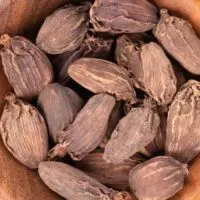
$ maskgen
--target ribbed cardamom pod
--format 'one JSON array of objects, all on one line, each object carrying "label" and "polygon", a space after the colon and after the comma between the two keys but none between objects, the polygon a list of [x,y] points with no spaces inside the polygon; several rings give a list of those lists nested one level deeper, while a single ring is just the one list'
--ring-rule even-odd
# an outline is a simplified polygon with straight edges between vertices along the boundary
[{"label": "ribbed cardamom pod", "polygon": [[103,153],[92,153],[87,155],[84,159],[78,162],[76,162],[74,166],[82,170],[90,176],[94,178],[103,184],[107,185],[109,187],[121,190],[126,190],[129,186],[128,180],[129,172],[133,167],[142,162],[146,160],[143,157],[138,154],[134,155],[132,158],[128,159],[121,164],[116,165],[108,163],[103,159]]},{"label": "ribbed cardamom pod", "polygon": [[127,36],[123,36],[118,39],[117,43],[116,54],[117,61],[119,65],[124,67],[124,68],[128,69],[130,78],[133,77],[133,83],[137,88],[141,89],[146,92],[146,93],[160,104],[168,104],[172,101],[173,97],[176,92],[177,84],[177,80],[172,66],[170,62],[162,48],[157,44],[155,42],[151,42],[146,44],[141,44],[132,42]]},{"label": "ribbed cardamom pod", "polygon": [[167,131],[165,149],[166,154],[171,156],[183,163],[187,163],[191,161],[200,151],[200,131],[199,133],[200,127],[200,82],[194,80],[190,80],[184,84],[176,95],[169,109],[167,123]]},{"label": "ribbed cardamom pod", "polygon": [[87,32],[89,21],[89,16],[88,11],[90,7],[90,3],[86,3],[86,4],[78,6],[72,5],[71,4],[57,10],[54,13],[47,17],[39,31],[36,41],[37,44],[39,48],[40,48],[47,53],[52,54],[60,54],[66,52],[72,51],[78,48],[82,43],[85,36]]},{"label": "ribbed cardamom pod", "polygon": [[64,134],[63,138],[60,143],[55,146],[50,152],[50,158],[59,157],[63,157],[68,153],[75,160],[79,160],[83,159],[86,155],[96,149],[100,143],[101,143],[107,132],[108,123],[110,115],[115,105],[115,100],[112,96],[105,94],[98,94],[89,99],[86,104],[78,114],[75,119],[72,125],[68,128]]},{"label": "ribbed cardamom pod", "polygon": [[66,84],[70,78],[68,74],[68,69],[71,63],[82,57],[91,57],[98,58],[107,59],[111,51],[113,40],[109,39],[104,39],[100,37],[97,37],[88,35],[83,42],[83,43],[80,48],[72,52],[68,52],[61,54],[57,56],[53,59],[53,65],[55,69],[56,73],[56,77],[57,81],[63,84]]},{"label": "ribbed cardamom pod", "polygon": [[70,65],[68,72],[71,78],[73,79],[81,85],[86,88],[95,93],[107,93],[115,95],[117,100],[126,100],[130,102],[131,103],[135,103],[136,99],[136,96],[135,91],[131,85],[127,72],[115,64],[111,62],[105,60],[92,58],[81,58]]},{"label": "ribbed cardamom pod", "polygon": [[172,16],[168,14],[167,10],[163,9],[162,9],[160,15],[161,13],[161,17],[159,22],[154,30],[154,34],[157,39],[162,45],[168,53],[172,56],[188,71],[194,74],[200,75],[200,65],[199,67],[200,59],[199,55],[200,53],[200,40],[193,29],[191,25],[186,21],[182,19]]},{"label": "ribbed cardamom pod", "polygon": [[153,28],[157,22],[157,10],[155,6],[146,0],[134,0],[130,1],[112,0],[95,0],[95,2],[91,8],[90,13],[90,19],[96,31],[101,32],[105,32],[117,34],[120,33],[131,33],[144,32],[149,30]]},{"label": "ribbed cardamom pod", "polygon": [[48,187],[63,197],[70,200],[79,200],[77,199],[84,200],[132,200],[132,198],[130,194],[126,192],[119,192],[109,188],[103,185],[83,172],[69,165],[60,162],[56,162],[51,161],[47,162],[44,162],[40,163],[38,171],[41,178]]},{"label": "ribbed cardamom pod", "polygon": [[0,39],[0,44],[4,45],[4,48],[1,49],[1,55],[4,71],[17,96],[24,99],[29,100],[33,98],[38,96],[41,91],[48,83],[52,82],[53,78],[53,70],[51,64],[48,59],[47,56],[28,40],[23,37],[17,36],[11,38],[7,35],[3,35]]},{"label": "ribbed cardamom pod", "polygon": [[6,97],[7,102],[4,108],[0,123],[0,130],[2,138],[4,143],[7,148],[17,160],[29,168],[33,169],[38,167],[38,164],[42,161],[46,159],[48,151],[48,134],[46,125],[44,120],[36,108],[29,104],[19,99],[13,94],[8,94]]},{"label": "ribbed cardamom pod", "polygon": [[187,166],[184,164],[182,164],[170,157],[164,156],[160,156],[139,164],[130,171],[129,175],[129,179],[130,187],[133,192],[139,200],[166,200],[174,195],[183,188],[185,176],[188,174]]},{"label": "ribbed cardamom pod", "polygon": [[108,142],[105,148],[104,154],[104,158],[107,162],[115,164],[118,164],[123,162],[131,156],[138,152],[154,139],[157,133],[160,122],[159,116],[158,115],[154,110],[149,107],[139,107],[135,108],[132,108],[130,112],[123,118],[119,121],[119,123],[113,132],[111,136],[111,138]]},{"label": "ribbed cardamom pod", "polygon": [[67,87],[65,87],[57,83],[52,83],[45,87],[43,91],[39,95],[37,104],[43,113],[47,123],[48,127],[49,133],[54,142],[57,142],[57,139],[62,136],[64,130],[67,129],[70,124],[71,124],[82,107],[83,106],[83,102],[81,98],[71,89]]}]

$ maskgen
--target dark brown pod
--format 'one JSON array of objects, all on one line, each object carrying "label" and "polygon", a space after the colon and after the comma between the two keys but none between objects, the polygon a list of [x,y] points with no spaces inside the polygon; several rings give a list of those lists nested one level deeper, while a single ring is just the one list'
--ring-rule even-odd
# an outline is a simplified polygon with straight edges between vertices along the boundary
[{"label": "dark brown pod", "polygon": [[71,89],[67,87],[65,87],[57,83],[54,83],[50,84],[46,87],[44,89],[40,94],[37,102],[38,106],[42,111],[46,120],[48,127],[49,133],[54,142],[57,142],[58,137],[62,137],[63,131],[67,129],[70,124],[72,123],[80,109],[82,108],[83,104],[83,102],[81,98]]},{"label": "dark brown pod", "polygon": [[57,10],[54,13],[47,17],[40,30],[37,37],[36,42],[39,48],[40,48],[47,53],[52,54],[59,54],[72,51],[78,48],[81,44],[82,43],[86,33],[87,33],[87,30],[89,22],[89,14],[87,13],[90,7],[89,3],[86,4],[78,6],[72,5],[71,4]]},{"label": "dark brown pod", "polygon": [[60,142],[60,144],[56,145],[50,152],[50,158],[59,157],[63,157],[68,153],[75,160],[79,160],[83,159],[86,155],[96,149],[102,141],[106,134],[108,125],[108,121],[111,113],[115,105],[115,100],[112,96],[105,94],[98,94],[89,99],[89,100],[76,117],[73,123],[66,131],[63,138]]},{"label": "dark brown pod", "polygon": [[66,84],[70,77],[69,77],[68,73],[68,69],[70,65],[71,64],[78,59],[82,57],[92,57],[96,58],[107,59],[110,53],[113,40],[111,39],[107,39],[88,35],[85,39],[83,43],[80,48],[72,52],[68,52],[61,54],[57,56],[53,59],[53,65],[55,68],[57,81],[63,84]]},{"label": "dark brown pod", "polygon": [[158,115],[154,110],[149,107],[138,107],[136,108],[132,108],[130,112],[123,118],[119,121],[119,123],[113,132],[110,139],[107,144],[104,153],[104,158],[107,162],[115,164],[118,164],[123,162],[131,156],[138,152],[154,139],[157,133],[160,122],[159,116]]},{"label": "dark brown pod", "polygon": [[4,108],[0,123],[0,129],[4,144],[16,159],[29,168],[33,169],[38,167],[38,164],[42,161],[46,159],[48,151],[48,134],[46,125],[44,120],[36,108],[29,104],[23,101],[18,99],[14,94],[10,94],[6,95],[7,103]]},{"label": "dark brown pod", "polygon": [[50,161],[52,162],[42,162],[39,166],[39,167],[38,171],[41,178],[48,187],[60,195],[67,199],[72,200],[128,200],[132,200],[131,196],[129,193],[125,192],[119,192],[112,189],[108,188],[89,176],[83,172],[69,165],[59,162],[54,162]]},{"label": "dark brown pod", "polygon": [[117,43],[116,54],[117,61],[119,65],[129,70],[129,76],[132,77],[134,86],[146,92],[146,93],[160,104],[163,105],[169,104],[172,100],[175,93],[176,93],[177,81],[173,68],[163,49],[159,45],[154,42],[152,42],[145,44],[136,43],[126,36],[123,36],[118,39]]},{"label": "dark brown pod", "polygon": [[184,184],[184,179],[188,172],[187,166],[180,163],[174,159],[170,157],[164,156],[159,156],[161,157],[156,157],[152,159],[142,163],[138,165],[131,170],[129,174],[129,179],[130,187],[133,192],[139,200],[166,200],[176,194],[180,190],[181,190]]},{"label": "dark brown pod", "polygon": [[200,64],[200,59],[198,55],[200,54],[200,40],[193,29],[189,22],[186,21],[180,18],[175,17],[168,14],[167,10],[163,9],[161,11],[161,18],[154,31],[154,34],[157,39],[162,45],[168,53],[172,56],[188,71],[194,74],[200,75],[200,69],[199,62]]},{"label": "dark brown pod", "polygon": [[146,0],[131,0],[133,1],[128,0],[124,1],[116,0],[95,0],[95,2],[91,8],[90,13],[90,18],[93,25],[96,31],[101,32],[105,32],[117,34],[120,33],[131,33],[144,32],[149,30],[153,28],[157,22],[157,10],[155,6]]},{"label": "dark brown pod", "polygon": [[75,163],[74,166],[82,170],[90,176],[94,178],[103,184],[108,186],[109,187],[121,190],[125,190],[129,187],[128,178],[129,171],[135,166],[140,163],[144,161],[144,158],[143,158],[138,154],[129,159],[128,159],[121,164],[115,165],[108,163],[103,159],[103,153],[92,153],[87,155],[84,159],[80,161]]},{"label": "dark brown pod", "polygon": [[38,96],[41,91],[48,83],[52,82],[53,78],[53,70],[51,64],[48,59],[47,56],[28,40],[23,37],[17,36],[11,38],[7,35],[3,35],[0,39],[0,44],[2,44],[5,46],[1,50],[1,54],[4,71],[17,96],[24,99],[29,100],[33,98]]}]

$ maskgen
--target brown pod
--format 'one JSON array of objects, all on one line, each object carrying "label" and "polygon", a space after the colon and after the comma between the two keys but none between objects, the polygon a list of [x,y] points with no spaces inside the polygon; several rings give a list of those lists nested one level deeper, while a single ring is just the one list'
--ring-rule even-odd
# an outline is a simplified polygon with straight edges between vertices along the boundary
[{"label": "brown pod", "polygon": [[174,159],[170,157],[164,156],[159,156],[161,157],[156,157],[152,159],[142,163],[138,165],[131,170],[129,174],[129,179],[130,187],[133,192],[139,200],[166,200],[176,194],[180,190],[181,190],[184,184],[184,178],[188,173],[187,166],[180,163]]},{"label": "brown pod", "polygon": [[82,107],[83,106],[83,102],[81,98],[71,89],[67,87],[65,87],[57,83],[54,83],[50,84],[46,87],[44,89],[40,94],[37,102],[38,106],[42,111],[46,120],[48,127],[49,133],[54,142],[57,142],[57,139],[62,136],[64,130],[68,128],[68,126],[72,123],[79,111]]},{"label": "brown pod", "polygon": [[73,79],[81,85],[86,88],[95,93],[105,93],[114,94],[117,100],[126,100],[130,102],[131,103],[135,103],[136,101],[136,94],[132,86],[129,78],[127,72],[119,67],[115,64],[111,62],[105,60],[93,58],[81,58],[70,65],[68,72],[71,78]]},{"label": "brown pod", "polygon": [[125,190],[129,187],[128,178],[129,171],[135,166],[140,163],[144,161],[144,159],[140,155],[136,155],[129,159],[128,159],[121,164],[115,165],[106,162],[103,158],[103,153],[97,153],[99,152],[95,153],[92,153],[87,155],[84,159],[80,161],[75,163],[75,167],[80,168],[78,169],[82,170],[90,176],[94,178],[103,184],[104,184],[112,188],[118,189],[121,190]]},{"label": "brown pod", "polygon": [[131,39],[126,36],[122,36],[117,40],[116,56],[118,64],[123,67],[128,69],[131,78],[133,76],[133,82],[136,87],[143,90],[150,96],[160,104],[162,105],[169,104],[172,100],[175,93],[176,93],[177,81],[173,68],[170,62],[162,48],[157,44],[155,42],[151,42],[146,44],[135,43],[131,41]]},{"label": "brown pod", "polygon": [[181,162],[186,163],[190,162],[200,151],[200,139],[199,141],[200,133],[199,131],[200,127],[200,122],[199,124],[200,117],[199,112],[200,114],[200,82],[194,80],[190,80],[184,84],[176,95],[171,105],[168,113],[167,126],[167,131],[165,148],[166,154],[171,156],[175,158]]},{"label": "brown pod", "polygon": [[91,8],[90,13],[90,19],[96,31],[101,32],[105,32],[117,34],[122,33],[131,33],[144,32],[149,30],[153,28],[157,22],[157,10],[155,6],[146,0],[134,0],[130,1],[110,0],[95,0],[95,2]]},{"label": "brown pod", "polygon": [[89,21],[89,16],[88,11],[90,7],[90,3],[86,3],[86,4],[78,6],[73,5],[69,4],[62,8],[60,8],[54,12],[54,13],[47,17],[40,30],[37,37],[36,42],[39,48],[40,48],[47,53],[52,54],[60,54],[66,52],[72,51],[78,48],[81,44],[87,32]]},{"label": "brown pod", "polygon": [[139,107],[137,108],[132,108],[130,112],[123,118],[119,121],[119,123],[113,132],[110,139],[107,144],[104,153],[104,158],[107,162],[115,164],[118,164],[123,162],[131,156],[138,152],[142,149],[150,142],[154,139],[157,133],[160,121],[158,114],[153,110],[149,107]]},{"label": "brown pod", "polygon": [[71,200],[79,200],[77,199],[86,200],[132,200],[131,196],[129,193],[125,192],[118,192],[112,189],[108,188],[97,181],[78,169],[75,168],[67,164],[62,163],[60,162],[56,162],[51,161],[47,162],[44,162],[40,163],[38,171],[41,178],[44,182],[49,188],[65,198]]},{"label": "brown pod", "polygon": [[48,135],[47,128],[45,124],[44,120],[36,108],[29,104],[23,101],[18,99],[14,94],[8,94],[6,97],[7,103],[4,108],[0,123],[0,129],[2,138],[4,143],[8,150],[12,153],[14,157],[27,167],[32,169],[37,168],[39,163],[44,160],[45,160],[48,152]]},{"label": "brown pod", "polygon": [[200,40],[193,30],[191,25],[186,21],[180,18],[175,17],[168,14],[167,10],[163,9],[162,9],[160,15],[161,13],[161,18],[154,31],[154,34],[157,39],[162,45],[168,53],[172,56],[188,71],[194,74],[200,75],[200,69],[199,62],[200,64],[200,59],[198,55],[200,54]]},{"label": "brown pod", "polygon": [[70,77],[69,77],[68,73],[68,69],[71,63],[82,57],[91,57],[98,58],[107,59],[110,54],[113,41],[112,39],[106,39],[104,38],[87,35],[87,36],[84,41],[80,48],[72,52],[68,52],[61,54],[57,56],[53,59],[53,65],[55,68],[56,74],[56,78],[60,83],[65,84],[66,84]]},{"label": "brown pod", "polygon": [[17,96],[24,99],[29,100],[33,98],[38,96],[42,89],[49,83],[53,80],[53,70],[51,64],[48,59],[47,56],[28,40],[23,37],[17,36],[11,38],[7,35],[3,35],[0,39],[0,44],[4,44],[4,48],[1,49],[1,53],[2,61],[5,73]]},{"label": "brown pod", "polygon": [[72,125],[68,128],[64,134],[63,138],[60,143],[53,148],[50,152],[50,158],[53,158],[57,156],[63,157],[68,153],[75,160],[79,160],[83,159],[86,155],[96,149],[103,139],[107,131],[108,123],[110,115],[115,105],[115,100],[112,96],[105,94],[98,94],[89,99],[89,100],[76,117]]}]

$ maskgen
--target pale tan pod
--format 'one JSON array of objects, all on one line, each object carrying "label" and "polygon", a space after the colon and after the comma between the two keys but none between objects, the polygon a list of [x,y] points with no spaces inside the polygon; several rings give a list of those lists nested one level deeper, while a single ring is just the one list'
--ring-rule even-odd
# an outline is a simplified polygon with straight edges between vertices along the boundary
[{"label": "pale tan pod", "polygon": [[117,100],[125,100],[130,102],[131,103],[135,103],[136,99],[136,96],[135,91],[131,85],[130,80],[126,71],[120,68],[120,67],[113,63],[105,60],[93,58],[81,58],[70,65],[68,72],[71,78],[73,79],[81,85],[86,88],[95,93],[107,93],[115,95]]},{"label": "pale tan pod", "polygon": [[186,163],[190,162],[200,151],[200,139],[199,141],[200,134],[199,129],[200,131],[200,122],[199,124],[200,118],[200,82],[194,80],[190,80],[184,84],[176,95],[171,105],[168,113],[167,126],[167,131],[165,149],[166,154],[171,156],[175,158],[181,162]]},{"label": "pale tan pod", "polygon": [[4,143],[7,148],[12,154],[16,159],[29,168],[33,169],[38,167],[38,164],[42,161],[46,159],[48,151],[48,137],[47,128],[44,120],[36,108],[29,104],[19,99],[13,94],[6,95],[7,103],[4,108],[0,123],[0,132]]},{"label": "pale tan pod", "polygon": [[56,162],[50,161],[48,162],[44,162],[40,163],[38,171],[41,178],[48,187],[63,197],[70,200],[126,200],[132,200],[132,198],[130,194],[126,192],[119,192],[109,188],[103,185],[83,172],[67,164],[62,163],[60,162]]},{"label": "pale tan pod", "polygon": [[183,188],[184,182],[185,177],[188,173],[187,165],[183,165],[176,160],[171,157],[165,156],[160,156],[151,159],[138,165],[131,170],[129,174],[129,181],[130,187],[133,192],[139,200],[166,200],[174,195]]}]

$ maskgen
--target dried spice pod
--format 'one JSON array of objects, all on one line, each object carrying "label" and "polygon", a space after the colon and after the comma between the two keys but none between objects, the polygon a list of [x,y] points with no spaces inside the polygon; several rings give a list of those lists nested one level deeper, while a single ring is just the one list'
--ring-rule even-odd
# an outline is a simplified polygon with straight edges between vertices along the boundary
[{"label": "dried spice pod", "polygon": [[68,72],[71,78],[73,79],[81,85],[86,88],[95,93],[103,93],[103,92],[115,95],[117,100],[126,100],[130,102],[131,103],[135,103],[136,101],[136,95],[134,90],[132,86],[131,85],[129,78],[125,70],[122,69],[115,64],[111,62],[105,60],[93,58],[81,58],[70,65]]},{"label": "dried spice pod", "polygon": [[134,0],[130,1],[110,0],[96,0],[90,10],[90,19],[96,31],[101,32],[106,32],[115,34],[124,33],[133,33],[144,32],[149,30],[153,28],[157,22],[157,10],[155,6],[146,0]]},{"label": "dried spice pod", "polygon": [[36,42],[39,48],[40,48],[47,53],[52,54],[60,54],[66,52],[72,51],[78,48],[81,44],[87,32],[89,21],[89,16],[88,11],[90,7],[90,3],[85,3],[84,5],[76,6],[71,4],[57,10],[52,14],[48,17],[47,17],[40,30],[37,37]]},{"label": "dried spice pod", "polygon": [[200,82],[194,80],[190,80],[184,84],[176,95],[171,105],[168,113],[167,126],[167,131],[165,149],[166,154],[171,156],[175,158],[181,162],[186,163],[190,162],[200,151],[200,143],[199,139],[200,135],[199,131],[200,127],[200,122],[199,124],[200,117],[199,112],[200,114]]},{"label": "dried spice pod", "polygon": [[157,200],[166,200],[176,194],[180,190],[181,190],[184,184],[184,179],[188,172],[187,166],[180,163],[174,159],[170,157],[164,156],[159,156],[161,157],[156,157],[152,159],[138,165],[131,170],[129,174],[129,179],[130,187],[133,192],[139,200],[150,200],[148,199]]},{"label": "dried spice pod", "polygon": [[191,25],[186,21],[182,19],[172,16],[168,14],[167,10],[163,9],[162,9],[160,15],[161,13],[161,17],[159,22],[154,30],[154,35],[157,39],[162,45],[168,53],[172,56],[188,71],[194,74],[200,75],[200,69],[199,62],[200,64],[200,59],[198,55],[200,54],[200,40],[193,30]]},{"label": "dried spice pod", "polygon": [[144,90],[148,95],[155,99],[158,103],[162,105],[169,104],[172,100],[175,93],[176,93],[177,81],[173,68],[169,60],[163,50],[159,45],[154,42],[149,43],[141,45],[137,43],[132,42],[127,36],[123,36],[118,39],[116,52],[116,56],[118,64],[128,69],[130,77],[133,77],[133,84],[140,89]]},{"label": "dried spice pod", "polygon": [[29,100],[33,98],[38,96],[41,91],[48,83],[52,82],[53,78],[53,70],[51,64],[48,59],[47,56],[28,40],[23,37],[17,36],[11,38],[5,34],[0,39],[0,44],[4,45],[4,48],[1,49],[1,54],[4,71],[17,96],[24,99]]},{"label": "dried spice pod", "polygon": [[79,160],[83,159],[86,155],[94,150],[101,142],[105,136],[107,130],[109,118],[112,111],[115,105],[115,100],[112,96],[105,94],[98,94],[89,99],[89,100],[86,104],[78,114],[73,123],[65,132],[63,138],[60,142],[60,144],[57,144],[50,152],[50,158],[61,157],[65,156],[67,152],[75,160]]},{"label": "dried spice pod", "polygon": [[56,72],[56,77],[57,81],[63,84],[66,84],[70,78],[68,74],[68,69],[71,63],[72,63],[82,57],[92,57],[96,58],[107,59],[110,53],[113,41],[112,39],[104,39],[100,37],[90,36],[88,35],[85,39],[83,43],[80,48],[72,52],[67,52],[59,55],[54,58],[52,62]]},{"label": "dried spice pod", "polygon": [[109,187],[121,190],[125,190],[129,187],[128,178],[129,172],[133,167],[142,162],[145,160],[143,157],[138,154],[135,155],[131,158],[125,161],[121,164],[115,165],[108,163],[103,159],[103,153],[96,152],[98,153],[92,153],[87,155],[84,159],[80,161],[75,163],[74,166],[78,168],[97,180],[103,184],[109,186]]},{"label": "dried spice pod", "polygon": [[41,178],[48,187],[60,195],[67,199],[74,200],[80,199],[83,200],[131,200],[132,198],[130,194],[126,192],[119,192],[112,189],[108,188],[89,176],[83,172],[69,165],[63,163],[55,162],[51,162],[44,162],[40,163],[38,171]]},{"label": "dried spice pod", "polygon": [[158,114],[152,109],[149,107],[138,107],[136,108],[132,108],[130,112],[123,118],[122,118],[117,126],[113,132],[111,138],[107,144],[104,153],[104,158],[107,162],[115,164],[117,164],[121,163],[128,158],[138,152],[154,139],[157,133],[160,121]]},{"label": "dried spice pod", "polygon": [[29,168],[33,169],[38,167],[38,164],[42,161],[46,159],[48,151],[48,135],[47,128],[45,124],[44,120],[36,108],[29,104],[17,98],[14,94],[11,93],[6,96],[7,103],[4,108],[0,123],[0,129],[4,144],[16,159]]},{"label": "dried spice pod", "polygon": [[42,111],[46,120],[48,127],[49,133],[54,142],[57,142],[57,139],[62,136],[64,130],[67,129],[70,124],[71,124],[82,107],[83,106],[83,102],[81,98],[71,89],[63,86],[58,83],[54,83],[50,84],[46,87],[44,89],[40,94],[37,102],[38,106]]}]

